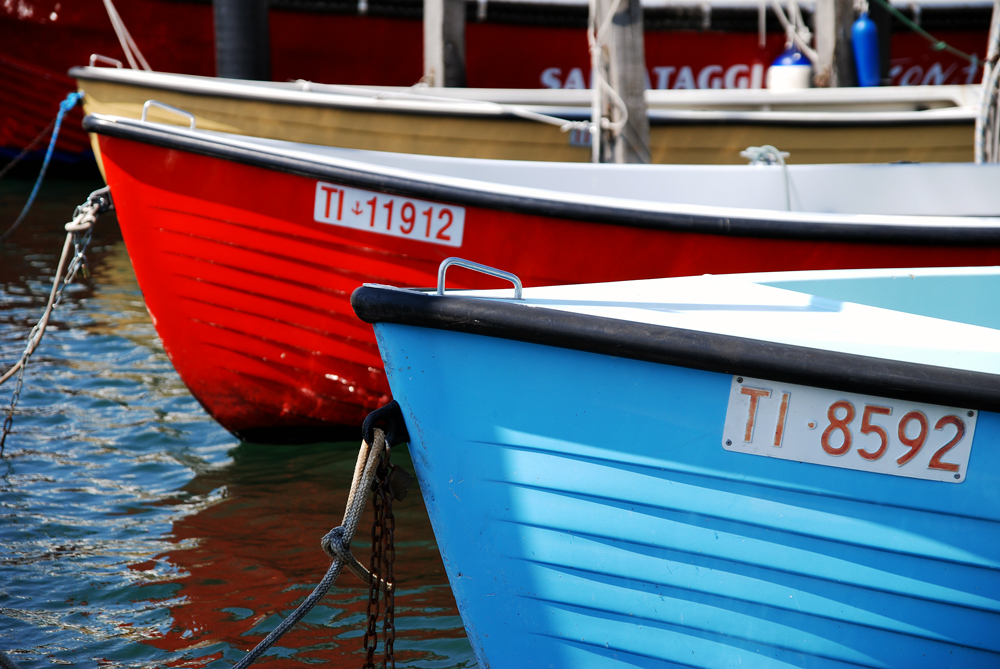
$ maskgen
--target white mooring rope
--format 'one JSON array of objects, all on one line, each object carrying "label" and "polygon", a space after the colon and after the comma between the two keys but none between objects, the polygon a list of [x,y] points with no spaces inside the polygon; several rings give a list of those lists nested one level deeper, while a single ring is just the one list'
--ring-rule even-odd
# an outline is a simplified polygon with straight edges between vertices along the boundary
[{"label": "white mooring rope", "polygon": [[[333,560],[325,576],[303,603],[264,639],[235,665],[233,669],[246,669],[306,615],[325,595],[337,579],[345,566],[366,583],[370,583],[372,577],[366,568],[360,564],[350,551],[350,543],[354,536],[370,491],[382,453],[386,445],[386,433],[376,426],[372,445],[362,441],[342,524],[325,535],[321,541],[322,548]],[[392,584],[380,581],[380,589],[392,588]]]},{"label": "white mooring rope", "polygon": [[111,0],[103,0],[106,9],[116,34],[122,47],[126,57],[132,69],[142,69],[148,71],[152,70],[138,48]]},{"label": "white mooring rope", "polygon": [[15,386],[7,416],[4,422],[0,436],[0,454],[2,454],[6,438],[10,431],[14,413],[22,387],[24,371],[28,361],[42,340],[53,311],[59,304],[65,287],[72,282],[79,270],[86,267],[86,259],[84,253],[90,241],[93,227],[99,213],[112,207],[109,189],[105,187],[91,193],[85,203],[77,207],[72,220],[64,226],[67,233],[45,311],[29,334],[27,343],[19,360],[0,377],[0,386],[16,374]]}]

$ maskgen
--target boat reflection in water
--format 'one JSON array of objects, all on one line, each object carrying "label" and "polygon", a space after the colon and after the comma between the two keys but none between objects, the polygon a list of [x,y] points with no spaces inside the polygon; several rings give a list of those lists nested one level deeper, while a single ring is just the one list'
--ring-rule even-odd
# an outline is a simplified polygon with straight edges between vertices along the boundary
[{"label": "boat reflection in water", "polygon": [[[205,500],[203,508],[174,522],[171,540],[177,548],[129,566],[136,576],[148,580],[147,599],[166,599],[171,620],[158,635],[143,642],[165,651],[197,656],[198,667],[216,660],[237,661],[296,607],[326,572],[330,561],[319,546],[320,537],[340,523],[356,460],[355,444],[323,444],[290,448],[244,443],[232,451],[232,464],[197,475],[178,492],[177,503],[189,503],[192,498]],[[458,667],[475,666],[420,495],[413,492],[395,505],[396,575],[399,586],[396,596],[396,660],[409,666]],[[368,588],[346,571],[318,606],[268,653],[334,667],[355,667],[361,663]],[[366,564],[371,518],[370,507],[360,523],[354,553]],[[412,470],[405,448],[397,448],[393,455],[396,463]]]},{"label": "boat reflection in water", "polygon": [[[237,443],[205,414],[172,370],[148,315],[112,212],[100,215],[87,255],[91,272],[68,287],[28,368],[13,425],[0,464],[0,648],[25,668],[60,664],[111,668],[227,665],[239,659],[312,588],[328,567],[318,539],[342,518],[357,442],[286,448]],[[474,665],[418,491],[396,506],[399,580],[396,655],[412,668],[464,667]],[[30,328],[44,310],[70,213],[101,183],[47,181],[26,223],[0,249],[0,368],[18,358]],[[321,661],[330,666],[358,666],[366,591],[347,573],[316,610],[272,651],[289,662]],[[0,183],[0,220],[13,221],[28,197],[32,183],[6,180]],[[355,552],[366,563],[368,528],[361,525]],[[6,408],[13,385],[0,386],[0,399]],[[405,449],[397,449],[393,460],[409,467]],[[270,656],[260,666],[278,666]]]}]

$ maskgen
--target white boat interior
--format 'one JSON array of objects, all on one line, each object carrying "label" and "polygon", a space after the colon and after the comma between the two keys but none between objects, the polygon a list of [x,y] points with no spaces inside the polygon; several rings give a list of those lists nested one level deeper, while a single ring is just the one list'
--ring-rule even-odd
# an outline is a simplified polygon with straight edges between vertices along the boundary
[{"label": "white boat interior", "polygon": [[[525,288],[521,302],[529,306],[727,335],[840,352],[1000,375],[1000,316],[981,305],[1000,292],[1000,267],[825,271],[752,274],[714,275],[597,284]],[[447,295],[512,300],[511,289],[483,291],[447,291]]]},{"label": "white boat interior", "polygon": [[622,199],[646,202],[777,211],[918,216],[1000,216],[1000,164],[978,165],[967,163],[911,164],[837,164],[815,165],[729,165],[725,166],[659,165],[628,165],[490,160],[428,156],[346,149],[205,132],[228,143],[243,144],[315,161],[341,161],[393,170],[403,176],[436,177],[438,182],[495,191],[500,185],[524,190],[525,195],[553,194]]}]

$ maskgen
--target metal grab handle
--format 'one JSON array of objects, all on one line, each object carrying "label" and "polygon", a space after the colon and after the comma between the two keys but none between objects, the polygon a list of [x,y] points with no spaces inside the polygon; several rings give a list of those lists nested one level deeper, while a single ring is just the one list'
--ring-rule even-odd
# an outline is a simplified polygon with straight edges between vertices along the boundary
[{"label": "metal grab handle", "polygon": [[186,117],[190,120],[190,129],[195,129],[195,116],[191,113],[170,105],[154,100],[147,100],[143,106],[141,118],[141,122],[147,122],[147,115],[149,107],[156,107]]},{"label": "metal grab handle", "polygon": [[123,63],[119,60],[94,53],[91,53],[89,61],[89,66],[94,68],[95,63],[99,62],[110,65],[113,65],[120,69],[123,68]]},{"label": "metal grab handle", "polygon": [[446,272],[449,267],[454,265],[499,278],[508,280],[512,282],[514,286],[514,299],[522,299],[522,284],[519,278],[515,274],[456,257],[449,257],[441,262],[438,271],[437,295],[443,296],[445,292],[445,282]]}]

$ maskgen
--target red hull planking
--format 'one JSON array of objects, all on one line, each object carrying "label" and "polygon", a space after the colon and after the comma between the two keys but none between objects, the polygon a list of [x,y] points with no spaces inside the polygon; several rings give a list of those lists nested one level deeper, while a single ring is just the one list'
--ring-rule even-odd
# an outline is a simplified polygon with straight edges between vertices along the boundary
[{"label": "red hull planking", "polygon": [[[349,302],[350,293],[365,281],[404,286],[433,286],[439,261],[454,254],[518,274],[526,286],[718,273],[845,268],[1000,265],[1000,248],[825,242],[709,235],[580,222],[466,206],[464,242],[459,249],[314,222],[315,179],[101,135],[101,147],[122,230],[140,286],[165,349],[185,383],[213,417],[230,430],[245,437],[270,429],[328,425],[357,426],[368,412],[390,399],[372,328],[355,317]],[[503,283],[462,270],[451,270],[448,287],[500,287]]]}]

